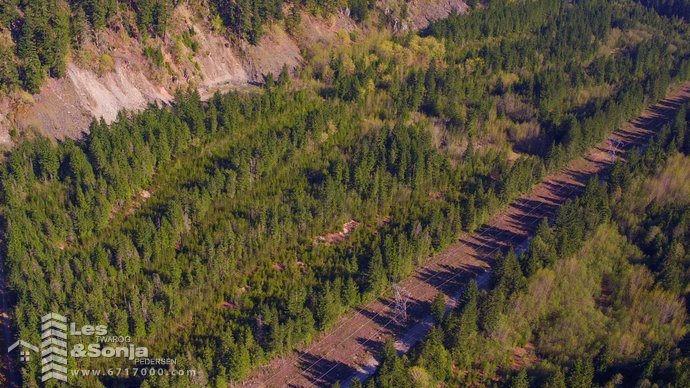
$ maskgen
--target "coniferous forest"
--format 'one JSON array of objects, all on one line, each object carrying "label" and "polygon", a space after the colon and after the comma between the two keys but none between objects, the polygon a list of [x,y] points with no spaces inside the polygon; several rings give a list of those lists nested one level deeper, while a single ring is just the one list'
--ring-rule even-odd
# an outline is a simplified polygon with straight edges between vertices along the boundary
[{"label": "coniferous forest", "polygon": [[[113,334],[129,336],[161,357],[176,358],[179,367],[202,371],[194,377],[109,378],[82,377],[75,384],[214,385],[242,382],[253,369],[314,339],[346,312],[390,292],[390,287],[467,231],[471,232],[549,173],[558,170],[666,94],[670,87],[690,79],[690,9],[687,1],[578,0],[477,1],[467,14],[452,14],[420,31],[393,32],[375,26],[375,1],[212,1],[211,9],[235,39],[258,43],[265,25],[289,19],[291,9],[326,15],[347,6],[354,21],[369,24],[369,33],[351,34],[343,44],[304,54],[306,64],[294,74],[269,74],[258,91],[218,93],[204,101],[196,90],[180,90],[171,105],[121,113],[113,124],[94,120],[85,139],[56,141],[37,135],[18,143],[2,163],[0,195],[3,261],[18,337],[40,343],[36,329],[44,312],[59,311],[78,323],[105,322]],[[690,139],[686,109],[644,149],[631,152],[628,162],[616,164],[608,182],[592,180],[582,196],[562,207],[551,224],[542,224],[525,255],[502,254],[486,291],[468,284],[459,307],[445,315],[436,305],[437,323],[428,338],[403,357],[386,343],[378,373],[360,384],[384,387],[457,385],[576,386],[665,383],[680,387],[690,384],[687,304],[690,276],[690,205],[687,198],[652,193],[645,180],[671,181],[689,164]],[[162,37],[177,2],[165,0],[118,1],[114,0],[11,0],[0,3],[0,24],[11,33],[11,42],[0,42],[0,90],[37,91],[47,77],[63,77],[69,52],[78,50],[80,33],[109,27],[114,18],[132,15],[129,35]],[[40,365],[28,363],[21,372],[25,385],[38,385]],[[515,366],[512,351],[522,347],[535,357]],[[341,238],[330,239],[353,219],[355,225]],[[98,367],[100,361],[83,359],[79,367]]]},{"label": "coniferous forest", "polygon": [[[4,0],[0,7],[0,26],[11,33],[11,42],[0,42],[0,92],[19,87],[36,94],[46,77],[61,77],[65,75],[67,56],[71,47],[79,48],[86,36],[121,23],[129,36],[138,38],[165,37],[174,7],[182,2],[178,0],[136,0],[132,1],[112,0]],[[363,0],[306,0],[294,2],[279,0],[210,0],[211,13],[237,37],[255,44],[260,40],[266,23],[284,20],[292,15],[285,15],[284,8],[288,5],[305,8],[314,13],[323,14],[334,13],[340,8],[347,7],[352,9],[353,17],[363,19],[373,5]],[[191,5],[200,6],[200,1],[195,1]]]},{"label": "coniferous forest", "polygon": [[[551,226],[545,221],[540,226],[527,251],[519,257],[512,251],[500,256],[488,288],[480,291],[474,281],[464,289],[459,307],[445,315],[445,304],[429,336],[407,356],[400,358],[390,341],[384,346],[382,363],[376,375],[366,382],[367,386],[403,387],[408,386],[487,384],[497,375],[504,375],[503,384],[511,387],[686,386],[690,383],[690,356],[686,345],[688,329],[687,297],[690,263],[688,252],[690,209],[689,197],[671,190],[660,192],[653,189],[654,185],[668,184],[668,179],[682,185],[690,158],[690,117],[687,107],[683,107],[672,124],[665,126],[646,151],[635,149],[629,153],[629,161],[615,163],[609,184],[592,179],[582,196],[561,207]],[[527,349],[526,359],[539,356],[539,362],[514,367],[513,350]]]}]

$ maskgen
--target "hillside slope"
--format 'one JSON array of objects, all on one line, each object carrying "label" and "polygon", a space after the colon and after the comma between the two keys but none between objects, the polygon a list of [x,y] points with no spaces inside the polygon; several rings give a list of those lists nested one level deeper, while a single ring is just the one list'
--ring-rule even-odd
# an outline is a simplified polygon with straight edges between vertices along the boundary
[{"label": "hillside slope", "polygon": [[[0,98],[0,146],[12,147],[10,132],[14,127],[20,132],[31,129],[53,138],[78,138],[87,131],[91,120],[103,118],[108,123],[113,122],[119,112],[140,110],[150,104],[169,103],[178,88],[196,87],[202,96],[207,98],[217,91],[249,87],[253,84],[262,82],[268,73],[278,75],[284,66],[293,71],[303,63],[301,50],[308,48],[319,50],[337,42],[338,36],[358,30],[362,34],[379,28],[363,29],[354,22],[348,8],[327,16],[315,16],[305,11],[300,12],[300,25],[289,34],[285,29],[285,23],[281,22],[264,28],[264,35],[257,45],[252,45],[213,28],[208,16],[202,16],[184,4],[173,9],[171,31],[161,39],[154,39],[145,44],[111,28],[100,33],[98,46],[92,44],[81,52],[75,52],[68,59],[65,78],[48,78],[38,94],[30,95],[26,92],[17,92]],[[461,0],[418,0],[405,4],[406,10],[395,9],[395,2],[383,1],[377,4],[381,13],[380,25],[399,30],[424,28],[431,21],[444,18],[454,11],[464,12],[468,8]]]},{"label": "hillside slope", "polygon": [[491,221],[474,233],[461,235],[458,241],[431,259],[400,285],[410,293],[407,312],[412,318],[406,319],[401,317],[394,297],[376,300],[340,318],[331,329],[315,340],[311,345],[272,361],[241,386],[325,386],[356,377],[362,379],[372,374],[378,364],[377,360],[385,339],[391,337],[395,340],[398,351],[406,352],[427,334],[433,325],[433,319],[429,314],[429,305],[439,292],[446,294],[448,309],[456,305],[462,289],[474,277],[481,286],[487,279],[486,273],[494,263],[497,252],[521,247],[526,240],[533,235],[544,218],[553,218],[559,206],[581,193],[590,178],[607,172],[624,150],[642,145],[673,117],[677,109],[690,100],[690,83],[685,83],[682,87],[669,94],[666,99],[644,111],[637,119],[613,133],[602,143],[588,150],[584,157],[574,161],[565,169],[546,178],[528,194],[516,200],[504,211],[494,216]]},{"label": "hillside slope", "polygon": [[[12,318],[18,337],[37,340],[41,311],[59,311],[79,324],[105,321],[114,334],[130,336],[155,354],[180,361],[176,366],[200,372],[174,384],[169,378],[151,378],[153,386],[214,385],[243,381],[252,370],[309,343],[337,323],[340,316],[377,300],[454,242],[462,232],[472,233],[495,213],[607,136],[650,104],[665,96],[668,85],[690,79],[690,35],[685,25],[673,24],[630,0],[590,0],[564,5],[560,0],[501,2],[432,24],[424,33],[392,34],[353,12],[353,20],[365,20],[350,32],[347,10],[328,20],[302,13],[302,24],[268,25],[256,46],[229,43],[249,81],[263,63],[276,64],[295,49],[274,50],[283,37],[292,36],[305,64],[292,80],[283,72],[254,91],[218,94],[203,103],[198,92],[176,94],[172,106],[121,116],[113,124],[95,123],[83,141],[52,141],[41,136],[18,144],[2,165],[3,180],[0,210],[5,226],[2,248],[8,290],[14,295]],[[110,80],[82,100],[113,115],[101,102],[107,98],[119,104],[125,82],[112,74],[121,53],[144,51],[146,59],[136,64],[155,94],[176,82],[199,87],[202,26],[194,17],[178,14],[169,34],[137,43],[115,35],[101,35],[99,44],[75,55],[72,63]],[[40,380],[40,364],[32,361],[21,372],[28,386]],[[213,88],[234,83],[222,65]],[[388,23],[410,12],[390,9]],[[505,226],[522,233],[528,226],[509,222]],[[96,360],[83,360],[78,367],[100,367]],[[265,62],[246,59],[263,50]],[[432,280],[443,277],[449,268],[440,267]],[[84,79],[69,66],[65,76]],[[413,330],[412,339],[424,333],[422,324]],[[353,344],[371,349],[374,339]],[[98,384],[94,374],[79,385]],[[457,254],[445,258],[454,265]]]}]

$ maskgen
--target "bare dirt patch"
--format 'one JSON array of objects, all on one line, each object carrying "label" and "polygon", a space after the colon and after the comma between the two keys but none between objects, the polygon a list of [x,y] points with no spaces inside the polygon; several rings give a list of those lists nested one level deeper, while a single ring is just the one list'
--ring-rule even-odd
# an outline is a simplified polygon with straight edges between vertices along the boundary
[{"label": "bare dirt patch", "polygon": [[221,302],[218,305],[219,308],[231,310],[237,309],[238,307],[234,302],[226,301],[225,300]]},{"label": "bare dirt patch", "polygon": [[319,236],[315,239],[315,243],[336,244],[343,241],[356,229],[359,224],[356,220],[351,220],[343,224],[342,230],[334,233],[330,233],[323,236]]},{"label": "bare dirt patch", "polygon": [[522,347],[518,347],[514,348],[513,353],[513,362],[511,366],[513,370],[519,370],[530,366],[535,364],[539,360],[536,354],[534,345],[532,343],[528,343]]},{"label": "bare dirt patch", "polygon": [[664,101],[645,110],[637,119],[614,132],[602,143],[592,148],[581,158],[573,162],[569,167],[547,177],[529,193],[512,202],[508,208],[494,216],[488,223],[472,234],[462,234],[454,244],[430,259],[409,278],[399,284],[413,295],[408,313],[412,318],[404,322],[397,318],[394,300],[387,298],[379,299],[341,317],[328,332],[322,333],[308,346],[276,359],[253,373],[243,386],[327,386],[338,381],[347,381],[354,376],[363,377],[375,372],[376,354],[386,337],[392,337],[398,342],[410,345],[423,338],[430,327],[428,320],[429,305],[438,292],[448,295],[448,306],[454,305],[463,287],[469,279],[477,278],[480,286],[484,285],[496,252],[510,248],[522,248],[544,218],[552,217],[560,205],[581,192],[589,178],[599,174],[604,174],[626,149],[646,143],[680,105],[690,100],[690,83],[684,83],[682,87],[671,92]]},{"label": "bare dirt patch", "polygon": [[[10,128],[16,127],[22,130],[33,130],[57,139],[83,137],[93,119],[103,119],[108,123],[113,122],[121,111],[137,111],[145,108],[150,104],[169,104],[178,88],[195,87],[206,99],[216,91],[245,87],[250,81],[263,81],[263,74],[270,72],[278,74],[285,63],[292,69],[301,63],[300,51],[293,39],[277,26],[272,27],[257,46],[233,43],[225,37],[212,31],[209,23],[198,18],[185,6],[177,6],[172,20],[174,24],[165,38],[149,39],[145,46],[161,52],[165,62],[158,67],[144,56],[144,45],[136,39],[130,38],[121,30],[105,30],[97,34],[97,38],[73,55],[73,60],[68,64],[66,76],[60,79],[47,79],[40,92],[27,103],[0,104],[0,143],[9,144],[8,135]],[[195,50],[184,45],[179,38],[183,34],[189,34],[197,46]]]},{"label": "bare dirt patch", "polygon": [[131,200],[127,203],[121,204],[116,204],[111,210],[110,215],[110,219],[112,219],[119,214],[121,214],[126,217],[132,214],[137,210],[153,195],[151,191],[145,190],[141,190],[138,196]]},{"label": "bare dirt patch", "polygon": [[468,10],[468,6],[461,0],[419,0],[415,1],[410,1],[408,5],[410,25],[410,28],[415,29],[422,29],[428,26],[431,22],[445,18],[453,12],[462,13],[466,13]]}]

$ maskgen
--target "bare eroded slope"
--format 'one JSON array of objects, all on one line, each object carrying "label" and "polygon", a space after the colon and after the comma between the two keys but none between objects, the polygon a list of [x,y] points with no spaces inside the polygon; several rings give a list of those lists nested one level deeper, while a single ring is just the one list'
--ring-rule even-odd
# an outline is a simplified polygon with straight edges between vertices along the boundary
[{"label": "bare eroded slope", "polygon": [[[112,122],[122,110],[141,110],[149,104],[170,102],[177,88],[196,87],[204,98],[215,92],[244,87],[262,81],[265,74],[280,72],[284,65],[293,70],[303,64],[301,50],[310,46],[325,49],[334,42],[333,37],[359,29],[345,9],[323,19],[303,12],[301,29],[292,35],[288,34],[280,23],[267,27],[259,45],[253,46],[214,31],[204,14],[182,5],[175,8],[172,20],[174,25],[164,38],[146,44],[162,48],[165,64],[157,66],[144,56],[144,45],[117,28],[100,32],[88,50],[88,55],[75,53],[69,63],[66,76],[61,79],[47,79],[39,94],[32,96],[20,93],[11,97],[0,97],[0,146],[10,147],[12,142],[9,133],[12,128],[34,130],[54,138],[80,138],[88,129],[88,125],[94,118]],[[418,0],[407,2],[387,0],[376,3],[395,30],[417,29],[425,27],[432,20],[443,18],[453,11],[465,12],[468,7],[460,0]],[[194,51],[181,43],[179,37],[189,31],[198,47]]]}]

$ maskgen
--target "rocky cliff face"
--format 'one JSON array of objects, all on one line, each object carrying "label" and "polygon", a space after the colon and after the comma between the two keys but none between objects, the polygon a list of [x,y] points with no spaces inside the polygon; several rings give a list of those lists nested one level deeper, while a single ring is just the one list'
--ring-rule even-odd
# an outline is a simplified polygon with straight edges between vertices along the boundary
[{"label": "rocky cliff face", "polygon": [[378,0],[377,5],[388,22],[395,31],[420,30],[425,28],[433,21],[445,18],[453,12],[464,13],[468,11],[468,6],[461,0],[416,0],[410,1],[388,0]]},{"label": "rocky cliff face", "polygon": [[[119,112],[140,110],[151,104],[164,104],[170,102],[177,88],[196,87],[204,98],[215,92],[244,87],[262,81],[265,74],[278,74],[284,65],[293,70],[302,64],[301,49],[313,45],[327,46],[338,33],[349,32],[358,28],[348,16],[346,10],[325,20],[304,13],[300,32],[291,37],[280,25],[270,26],[257,46],[231,40],[213,31],[210,24],[185,7],[181,6],[175,9],[173,32],[163,40],[147,46],[119,31],[109,30],[98,36],[97,43],[86,54],[70,60],[65,78],[48,80],[39,93],[33,96],[23,95],[0,100],[0,145],[11,146],[10,129],[35,130],[47,136],[61,139],[66,137],[77,138],[84,136],[93,118],[113,122]],[[420,0],[407,3],[404,14],[389,8],[391,1],[380,2],[378,6],[390,16],[391,27],[398,30],[423,28],[432,20],[443,18],[454,10],[465,11],[466,5],[460,0]],[[156,65],[143,54],[148,46],[160,51],[163,62]],[[187,43],[180,40],[183,35],[189,37]],[[190,48],[188,41],[195,42]]]},{"label": "rocky cliff face", "polygon": [[430,22],[444,18],[453,12],[462,13],[467,12],[468,8],[466,4],[461,0],[423,0],[409,8],[409,18],[412,29],[422,29],[428,26]]},{"label": "rocky cliff face", "polygon": [[[209,97],[215,92],[246,86],[263,80],[263,75],[271,72],[278,75],[284,64],[293,69],[301,64],[300,49],[295,40],[278,26],[272,26],[257,47],[242,43],[232,43],[229,39],[214,32],[208,24],[194,16],[191,11],[182,6],[175,10],[175,25],[172,33],[156,45],[149,43],[149,47],[159,48],[164,62],[157,65],[143,54],[147,46],[116,31],[105,31],[98,38],[100,47],[91,47],[69,62],[66,76],[60,79],[48,79],[38,94],[31,96],[24,94],[0,101],[0,144],[10,144],[10,128],[35,130],[47,136],[61,139],[66,137],[79,138],[87,131],[90,123],[95,118],[111,122],[115,120],[119,112],[140,110],[151,104],[165,104],[172,100],[176,89],[195,86],[203,97]],[[174,36],[186,34],[194,45],[190,47]]]},{"label": "rocky cliff face", "polygon": [[163,87],[154,85],[143,72],[123,61],[115,64],[114,70],[102,76],[98,76],[93,71],[81,68],[73,63],[68,65],[66,77],[58,80],[52,79],[43,87],[40,94],[34,96],[34,103],[26,108],[18,110],[15,114],[17,124],[22,128],[33,127],[49,137],[62,138],[66,137],[77,138],[86,130],[93,118],[101,118],[108,122],[113,122],[121,110],[137,110],[155,102],[166,102],[172,99],[170,92]]}]

